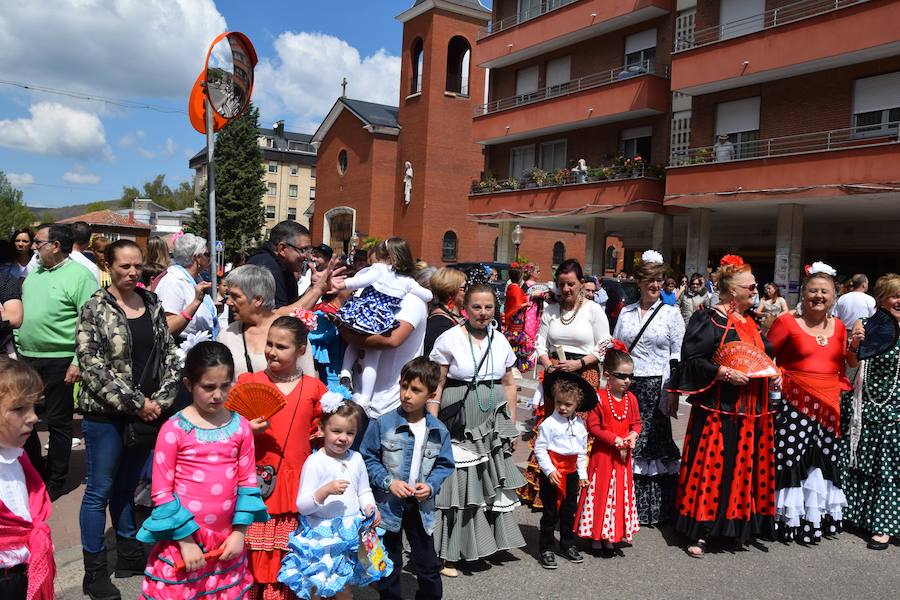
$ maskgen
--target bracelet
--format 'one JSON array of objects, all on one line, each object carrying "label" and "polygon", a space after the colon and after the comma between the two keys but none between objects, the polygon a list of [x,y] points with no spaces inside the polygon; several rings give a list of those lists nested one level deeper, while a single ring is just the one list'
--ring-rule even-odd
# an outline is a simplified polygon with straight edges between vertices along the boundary
[{"label": "bracelet", "polygon": [[848,352],[855,354],[858,354],[859,350],[859,348],[858,347],[854,348],[852,345],[848,347]]},{"label": "bracelet", "polygon": [[732,375],[732,369],[726,367],[726,369],[724,373],[723,380],[726,382],[730,382]]},{"label": "bracelet", "polygon": [[584,358],[583,357],[579,359],[581,364],[581,368],[583,369],[587,366]]},{"label": "bracelet", "polygon": [[436,400],[428,400],[427,399],[426,404],[431,405],[440,405],[442,401],[434,399]]},{"label": "bracelet", "polygon": [[182,317],[188,321],[191,321],[193,317],[184,310],[181,310],[179,314]]}]

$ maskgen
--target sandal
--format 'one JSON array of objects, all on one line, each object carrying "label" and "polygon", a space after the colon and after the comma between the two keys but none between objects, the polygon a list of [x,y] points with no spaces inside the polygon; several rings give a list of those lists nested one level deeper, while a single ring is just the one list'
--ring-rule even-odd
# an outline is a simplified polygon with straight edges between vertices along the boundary
[{"label": "sandal", "polygon": [[[693,558],[702,559],[705,555],[707,549],[705,541],[701,539],[687,546],[685,550],[688,555]],[[696,549],[696,551],[692,551],[692,549]]]},{"label": "sandal", "polygon": [[459,571],[454,567],[452,563],[444,563],[444,564],[440,572],[441,575],[447,577],[454,578],[459,576]]}]

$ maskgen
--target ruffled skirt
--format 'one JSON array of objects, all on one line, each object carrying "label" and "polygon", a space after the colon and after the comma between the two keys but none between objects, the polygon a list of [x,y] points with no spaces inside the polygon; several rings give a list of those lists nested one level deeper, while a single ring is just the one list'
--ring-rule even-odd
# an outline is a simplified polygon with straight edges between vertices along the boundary
[{"label": "ruffled skirt", "polygon": [[[182,558],[177,542],[165,541],[156,543],[153,549],[142,586],[142,598],[149,600],[181,600],[208,599],[226,600],[244,598],[253,584],[253,578],[248,568],[246,552],[228,561],[210,560],[199,570],[191,572],[176,569],[174,564]],[[230,530],[217,531],[201,528],[192,535],[205,553],[218,548],[230,534]]]},{"label": "ruffled skirt", "polygon": [[675,500],[678,474],[680,465],[680,454],[673,438],[670,418],[659,411],[659,404],[662,392],[662,377],[636,377],[631,388],[637,399],[643,427],[636,442],[632,457],[634,471],[635,499],[639,523],[646,525],[662,524],[672,520],[675,513]]},{"label": "ruffled skirt", "polygon": [[348,586],[364,587],[390,574],[393,566],[387,558],[387,552],[383,551],[388,569],[375,575],[359,560],[360,540],[360,531],[364,520],[361,515],[325,520],[314,528],[305,517],[300,516],[300,527],[288,539],[289,553],[284,557],[277,579],[300,598],[309,599],[314,590],[319,597],[333,596]]},{"label": "ruffled skirt", "polygon": [[[435,500],[439,515],[433,535],[437,554],[446,561],[475,560],[489,556],[499,551],[520,547],[526,545],[513,510],[519,505],[516,489],[524,485],[525,481],[512,459],[512,442],[519,434],[509,417],[502,388],[496,385],[491,409],[484,413],[478,406],[474,389],[466,400],[466,428],[464,441],[452,443],[456,467],[455,472],[444,481]],[[446,405],[459,401],[465,393],[465,386],[444,389],[442,401]],[[490,394],[489,386],[480,383],[477,391],[483,402]]]},{"label": "ruffled skirt", "polygon": [[341,308],[337,314],[338,320],[344,325],[358,332],[365,334],[378,335],[391,330],[397,325],[396,316],[400,308],[401,298],[396,298],[379,292],[371,286],[364,289],[361,295],[351,297]]}]

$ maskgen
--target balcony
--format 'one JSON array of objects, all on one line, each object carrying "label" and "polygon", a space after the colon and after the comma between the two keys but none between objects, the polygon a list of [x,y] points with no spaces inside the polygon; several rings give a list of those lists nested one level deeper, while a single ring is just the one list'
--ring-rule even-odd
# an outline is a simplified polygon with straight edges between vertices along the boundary
[{"label": "balcony", "polygon": [[681,153],[673,153],[666,178],[666,205],[695,206],[735,201],[784,201],[788,198],[814,198],[869,193],[896,192],[896,182],[900,180],[900,122],[890,122],[875,126],[866,126],[757,140],[735,145],[732,149],[710,146],[694,148]]},{"label": "balcony", "polygon": [[869,61],[897,54],[900,50],[900,38],[896,26],[897,15],[896,3],[885,0],[802,0],[748,18],[701,29],[675,40],[672,58],[672,90],[691,95],[701,95]]},{"label": "balcony", "polygon": [[493,22],[479,32],[476,53],[477,64],[484,68],[498,68],[636,24],[657,18],[671,11],[675,2],[671,0],[543,0],[540,5],[531,10],[524,9],[511,16]]},{"label": "balcony", "polygon": [[495,100],[476,108],[472,135],[478,143],[487,144],[506,143],[532,137],[664,113],[669,109],[668,66],[646,63],[593,74],[556,85],[539,89],[531,93]]}]

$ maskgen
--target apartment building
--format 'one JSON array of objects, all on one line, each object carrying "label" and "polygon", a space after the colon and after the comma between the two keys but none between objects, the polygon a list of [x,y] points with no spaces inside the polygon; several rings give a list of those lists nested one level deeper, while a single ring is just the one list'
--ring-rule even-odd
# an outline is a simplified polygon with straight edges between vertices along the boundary
[{"label": "apartment building", "polygon": [[[900,1],[870,0],[494,0],[491,23],[479,32],[473,62],[488,72],[484,101],[473,117],[473,136],[484,148],[485,175],[473,185],[469,200],[469,218],[509,231],[519,223],[522,227],[585,232],[587,268],[596,272],[649,247],[658,248],[678,270],[703,272],[727,252],[741,252],[756,268],[757,276],[796,291],[803,264],[824,259],[844,273],[859,271],[876,274],[899,267],[894,236],[900,224],[900,136],[900,29]],[[627,248],[623,253],[597,241],[615,233]],[[510,255],[510,242],[504,242],[500,255]]]},{"label": "apartment building", "polygon": [[[316,192],[316,148],[310,143],[312,135],[285,131],[283,121],[278,121],[272,129],[259,128],[258,142],[262,150],[266,191],[260,201],[265,211],[265,235],[277,223],[284,220],[294,220],[308,227],[312,218]],[[198,194],[207,181],[205,148],[190,159],[189,165],[194,171],[194,189]]]}]

